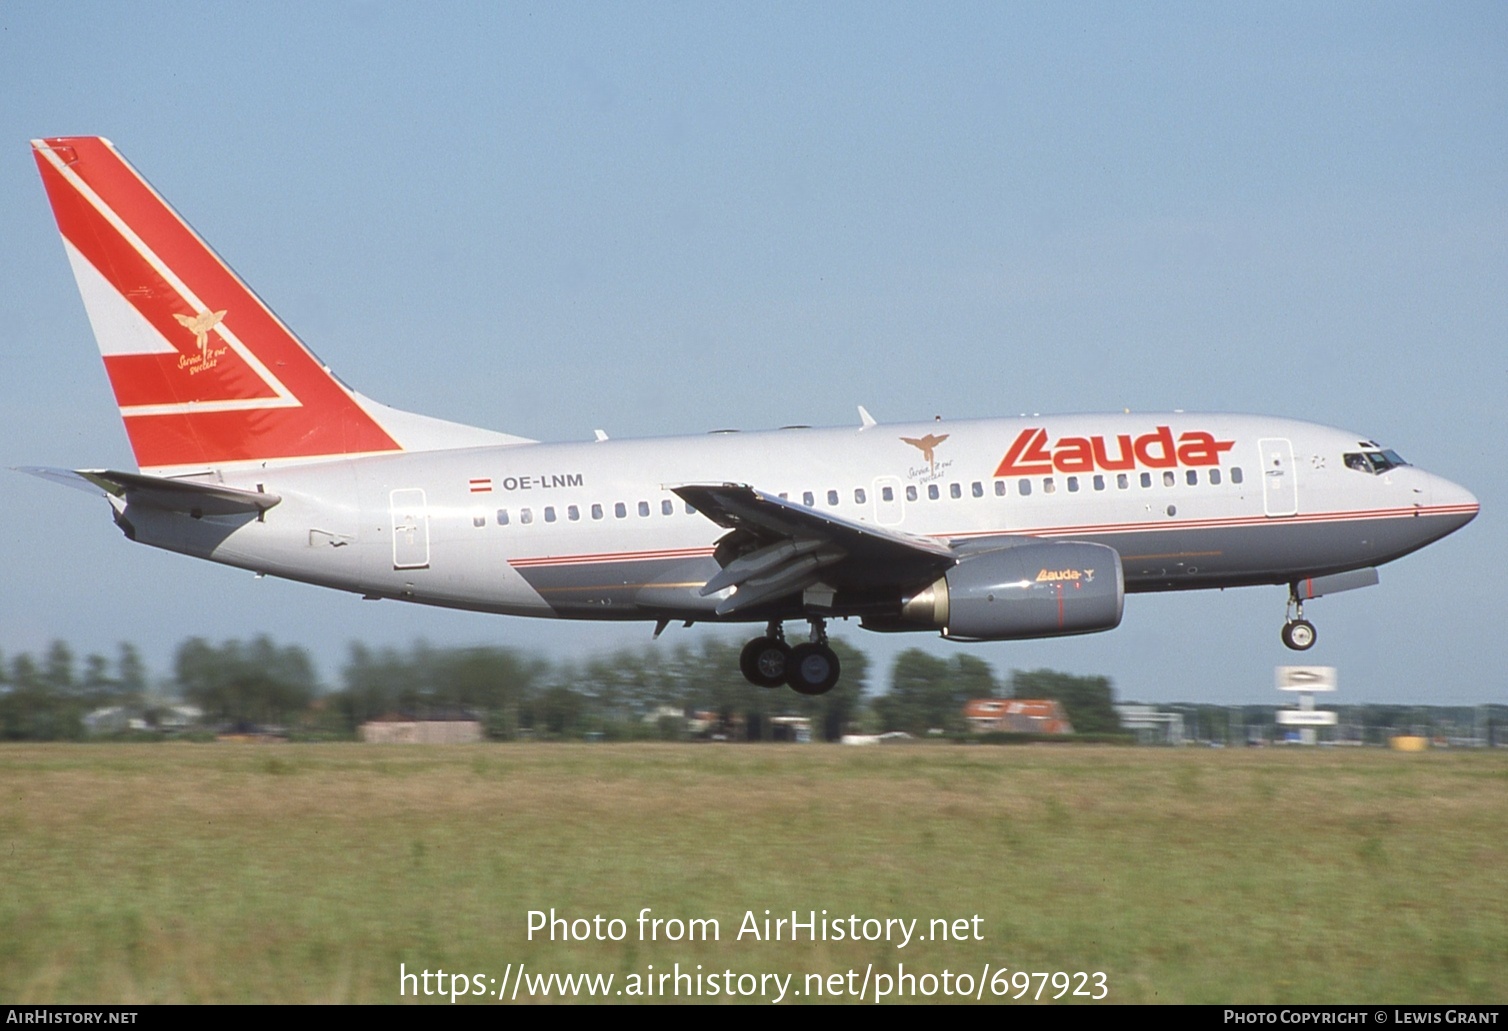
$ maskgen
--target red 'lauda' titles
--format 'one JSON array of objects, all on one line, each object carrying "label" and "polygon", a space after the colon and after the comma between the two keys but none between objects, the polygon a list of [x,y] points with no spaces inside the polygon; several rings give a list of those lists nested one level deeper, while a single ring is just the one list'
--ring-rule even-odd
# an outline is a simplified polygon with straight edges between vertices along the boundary
[{"label": "red 'lauda' titles", "polygon": [[1126,471],[1140,466],[1153,469],[1173,468],[1180,465],[1194,467],[1219,465],[1221,454],[1234,446],[1234,441],[1220,441],[1206,431],[1185,431],[1175,440],[1169,427],[1164,425],[1135,438],[1128,434],[1116,435],[1110,445],[1103,436],[1059,438],[1049,449],[1046,429],[1026,428],[1014,440],[994,476],[1064,473],[1085,473],[1097,471]]}]

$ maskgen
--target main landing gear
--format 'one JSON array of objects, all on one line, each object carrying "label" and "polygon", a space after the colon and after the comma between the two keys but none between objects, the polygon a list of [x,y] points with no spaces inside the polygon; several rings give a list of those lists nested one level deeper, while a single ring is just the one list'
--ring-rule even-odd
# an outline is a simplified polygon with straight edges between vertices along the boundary
[{"label": "main landing gear", "polygon": [[750,640],[742,649],[740,657],[740,669],[746,680],[757,686],[768,688],[778,687],[784,684],[791,664],[792,648],[785,643],[782,625],[773,620],[768,626],[766,636]]},{"label": "main landing gear", "polygon": [[1286,620],[1281,632],[1281,639],[1288,648],[1297,651],[1306,651],[1314,645],[1317,639],[1317,632],[1313,624],[1304,618],[1303,604],[1298,595],[1296,585],[1290,585],[1290,595],[1287,606]]},{"label": "main landing gear", "polygon": [[740,657],[740,669],[746,679],[757,686],[772,688],[785,684],[803,695],[821,695],[832,689],[839,679],[840,665],[837,656],[827,642],[824,619],[812,618],[809,642],[792,647],[785,642],[782,624],[778,621],[770,621],[765,636],[751,640],[743,648]]}]

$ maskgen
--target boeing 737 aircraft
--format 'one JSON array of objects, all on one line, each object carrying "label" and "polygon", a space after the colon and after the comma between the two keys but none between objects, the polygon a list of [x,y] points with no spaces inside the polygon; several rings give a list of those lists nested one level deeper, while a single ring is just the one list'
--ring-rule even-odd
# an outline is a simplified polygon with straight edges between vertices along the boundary
[{"label": "boeing 737 aircraft", "polygon": [[[742,653],[741,670],[751,683],[819,695],[836,684],[840,668],[824,632],[829,618],[856,618],[871,631],[937,631],[953,641],[991,641],[1089,633],[1117,627],[1127,593],[1286,583],[1290,594],[1282,641],[1301,651],[1316,641],[1302,605],[1321,595],[1377,583],[1379,568],[1471,522],[1479,505],[1467,490],[1408,464],[1395,452],[1362,435],[1288,419],[1216,414],[1062,416],[884,425],[860,408],[858,426],[658,439],[548,444],[390,409],[358,394],[333,375],[104,139],[82,136],[32,141],[35,155],[138,465],[138,470],[30,470],[106,496],[116,523],[130,540],[263,573],[382,598],[521,616],[654,621],[657,634],[673,621],[764,624]],[[807,621],[809,640],[788,645],[783,624]]]}]

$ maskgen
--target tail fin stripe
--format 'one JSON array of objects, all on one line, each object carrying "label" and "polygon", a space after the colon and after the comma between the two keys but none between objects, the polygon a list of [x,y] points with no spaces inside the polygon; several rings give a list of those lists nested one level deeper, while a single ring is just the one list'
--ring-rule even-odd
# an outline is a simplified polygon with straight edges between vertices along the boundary
[{"label": "tail fin stripe", "polygon": [[[130,403],[118,393],[123,417],[289,407],[298,407],[301,403],[288,389],[222,321],[208,329],[226,342],[247,364],[273,396],[218,399],[202,398],[164,403]],[[208,312],[208,307],[198,296],[97,193],[63,162],[55,151],[48,149],[40,152],[48,162],[106,222],[141,260],[178,296],[190,313]],[[146,310],[132,304],[165,341],[167,336]],[[124,385],[140,381],[134,377],[119,377]],[[95,266],[92,271],[108,282]],[[95,242],[104,243],[96,233]],[[90,261],[80,250],[80,258]],[[244,391],[245,383],[235,384]],[[65,240],[74,243],[65,233]]]},{"label": "tail fin stripe", "polygon": [[143,470],[165,471],[246,462],[391,452],[404,449],[362,405],[103,138],[79,137],[33,140],[37,162],[78,280],[138,463]]}]

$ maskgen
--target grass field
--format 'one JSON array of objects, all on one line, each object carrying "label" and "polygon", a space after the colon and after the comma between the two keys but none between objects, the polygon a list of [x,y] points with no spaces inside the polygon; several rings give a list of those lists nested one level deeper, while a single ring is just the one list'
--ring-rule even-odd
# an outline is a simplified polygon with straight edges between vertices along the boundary
[{"label": "grass field", "polygon": [[[798,992],[806,974],[991,971],[1104,971],[1111,1002],[1508,1002],[1508,753],[1405,754],[1355,749],[1176,750],[1060,747],[649,745],[312,746],[174,745],[0,746],[0,1002],[399,1002],[399,967],[498,978],[522,961],[530,972],[638,974],[683,970],[794,973]],[[738,941],[745,912],[839,917],[931,919],[978,917],[982,941]],[[559,916],[623,918],[624,941],[529,941],[527,913],[554,908]],[[636,916],[647,906],[652,917],[719,920],[720,941],[640,942]]]}]

